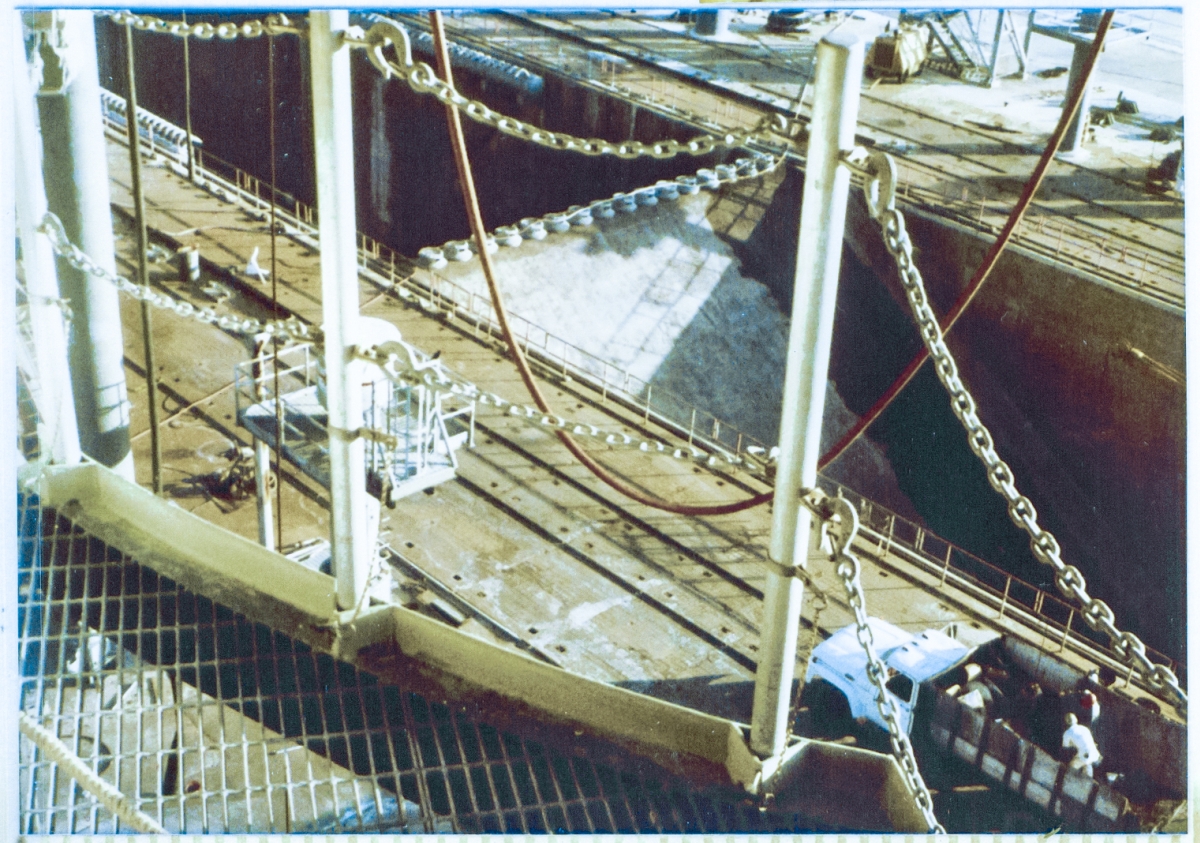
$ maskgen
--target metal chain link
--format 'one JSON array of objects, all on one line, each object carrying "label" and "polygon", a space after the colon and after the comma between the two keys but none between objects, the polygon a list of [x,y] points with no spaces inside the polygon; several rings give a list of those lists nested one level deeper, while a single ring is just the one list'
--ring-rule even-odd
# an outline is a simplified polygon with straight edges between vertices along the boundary
[{"label": "metal chain link", "polygon": [[129,24],[137,30],[186,38],[191,37],[209,41],[214,37],[224,40],[233,40],[239,38],[256,38],[266,35],[281,35],[285,34],[306,35],[305,30],[291,24],[290,20],[283,14],[269,15],[265,21],[255,20],[239,23],[224,21],[216,24],[205,22],[188,23],[181,20],[165,20],[157,17],[137,15],[128,10],[114,12],[98,11],[96,16],[107,17],[119,25]]},{"label": "metal chain link", "polygon": [[[344,33],[344,41],[351,45],[365,48],[373,65],[389,80],[393,75],[404,79],[415,93],[434,96],[443,103],[455,107],[472,120],[514,137],[549,148],[596,156],[609,155],[624,159],[647,157],[669,159],[681,154],[704,156],[724,148],[743,148],[754,142],[774,147],[780,145],[780,136],[788,137],[793,126],[785,116],[777,114],[764,115],[751,129],[728,132],[722,135],[706,134],[683,142],[671,139],[649,143],[634,141],[615,142],[594,138],[583,138],[564,133],[547,130],[495,111],[483,103],[463,96],[453,86],[439,78],[431,65],[413,60],[410,37],[404,28],[391,21],[379,21],[364,33],[360,28],[352,27]],[[395,48],[398,61],[389,60],[384,53],[389,46]]]},{"label": "metal chain link", "polygon": [[850,502],[840,497],[831,497],[819,490],[811,490],[802,496],[802,502],[821,520],[823,536],[828,540],[831,550],[830,558],[835,563],[837,574],[847,592],[849,604],[854,613],[857,638],[867,657],[867,676],[875,687],[875,703],[886,725],[892,750],[907,785],[932,832],[946,834],[945,830],[934,815],[932,797],[919,771],[911,741],[900,725],[898,708],[894,698],[886,689],[887,669],[875,651],[872,631],[869,625],[865,596],[860,581],[861,563],[850,549],[859,527],[858,513]]},{"label": "metal chain link", "polygon": [[[683,175],[671,180],[664,180],[627,192],[619,192],[607,199],[596,200],[585,206],[572,206],[564,212],[551,212],[539,218],[525,218],[515,225],[499,227],[487,237],[489,253],[499,245],[515,248],[527,240],[542,240],[551,233],[562,233],[570,228],[591,225],[595,217],[612,218],[619,212],[632,213],[640,207],[657,205],[660,200],[675,201],[681,196],[698,193],[702,189],[716,190],[720,187],[763,176],[775,170],[783,161],[783,157],[754,152],[751,157],[739,158],[731,164],[722,164],[712,168],[701,168],[693,176]],[[476,256],[478,247],[474,240],[452,240],[441,246],[423,247],[418,254],[418,263],[431,271],[443,269],[451,261],[467,261]]]},{"label": "metal chain link", "polygon": [[1089,596],[1081,570],[1063,561],[1059,544],[1055,537],[1039,525],[1034,504],[1017,490],[1012,470],[996,453],[993,437],[978,416],[974,400],[959,376],[957,365],[944,340],[942,330],[928,300],[921,275],[914,262],[912,245],[906,231],[903,215],[895,206],[896,164],[888,153],[856,151],[847,157],[850,164],[865,160],[866,199],[870,215],[880,223],[886,248],[893,257],[924,342],[934,362],[937,375],[951,397],[951,408],[967,431],[969,447],[984,464],[990,485],[1005,498],[1010,519],[1029,536],[1032,553],[1038,560],[1054,569],[1057,588],[1079,605],[1081,615],[1092,629],[1103,632],[1110,639],[1114,653],[1141,672],[1150,689],[1185,713],[1188,698],[1171,668],[1150,661],[1144,644],[1135,634],[1116,628],[1114,611],[1104,602]]},{"label": "metal chain link", "polygon": [[[533,406],[514,403],[450,372],[447,368],[404,343],[399,344],[406,353],[398,354],[393,344],[356,350],[358,357],[380,366],[393,381],[407,384],[416,383],[505,411],[508,415],[542,428],[549,427],[596,439],[612,446],[665,455],[714,468],[740,469],[755,476],[764,477],[775,460],[773,453],[750,448],[739,456],[720,451],[708,452],[691,445],[673,449],[660,441],[631,436],[623,432],[611,433],[589,424],[542,412]],[[185,318],[216,326],[232,333],[258,338],[277,337],[283,341],[320,343],[322,338],[318,328],[304,324],[294,317],[280,321],[264,322],[255,318],[217,313],[214,309],[197,307],[189,302],[176,299],[107,271],[69,241],[61,222],[54,214],[47,213],[38,228],[49,238],[55,251],[76,269],[108,281],[130,297]],[[395,441],[387,432],[364,428],[358,433],[386,445]]]},{"label": "metal chain link", "polygon": [[38,227],[50,240],[55,252],[66,260],[73,268],[110,282],[120,291],[154,307],[173,312],[180,317],[215,325],[227,331],[245,336],[265,335],[287,341],[300,342],[313,341],[319,339],[319,329],[306,325],[294,317],[284,321],[264,322],[254,318],[218,313],[211,307],[197,307],[189,302],[174,299],[147,286],[139,285],[124,277],[111,273],[93,260],[70,241],[60,220],[53,213],[47,213]]},{"label": "metal chain link", "polygon": [[599,441],[611,446],[658,454],[715,468],[740,469],[756,476],[764,476],[775,458],[773,453],[735,455],[720,451],[709,452],[692,445],[674,448],[660,441],[633,436],[623,432],[609,432],[590,424],[554,414],[545,413],[533,406],[513,402],[495,393],[487,391],[451,371],[439,361],[429,357],[409,344],[391,342],[369,348],[357,347],[354,353],[356,357],[379,366],[393,382],[407,385],[422,384],[433,390],[453,395],[504,411],[506,415],[540,428],[550,428]]}]

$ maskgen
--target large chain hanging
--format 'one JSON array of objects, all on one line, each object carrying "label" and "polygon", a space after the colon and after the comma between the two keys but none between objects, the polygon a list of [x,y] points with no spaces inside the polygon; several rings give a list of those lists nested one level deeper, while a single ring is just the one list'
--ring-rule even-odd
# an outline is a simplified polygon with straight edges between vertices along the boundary
[{"label": "large chain hanging", "polygon": [[828,540],[837,574],[844,587],[854,614],[857,638],[866,655],[868,677],[875,687],[875,703],[886,725],[893,754],[907,785],[932,832],[945,834],[945,830],[934,815],[932,797],[920,774],[911,741],[900,725],[898,707],[891,693],[886,690],[887,668],[875,652],[873,634],[868,621],[865,596],[860,581],[861,563],[850,549],[859,527],[858,513],[850,502],[840,497],[831,497],[819,490],[807,490],[800,500],[821,520],[823,540]]},{"label": "large chain hanging", "polygon": [[62,257],[75,269],[108,281],[120,291],[160,309],[171,311],[182,317],[217,326],[228,331],[247,336],[265,335],[278,337],[282,340],[298,342],[312,341],[318,337],[319,330],[303,323],[294,317],[283,321],[264,322],[253,318],[218,313],[212,308],[197,307],[189,302],[174,299],[147,286],[137,284],[126,278],[108,271],[70,241],[59,218],[51,213],[47,213],[38,227],[39,231],[48,237],[56,253]]},{"label": "large chain hanging", "polygon": [[[451,85],[440,79],[431,65],[413,60],[410,38],[406,30],[394,22],[379,21],[363,34],[361,29],[352,26],[343,36],[348,43],[366,48],[371,62],[387,79],[398,75],[415,93],[432,95],[445,104],[455,107],[472,120],[495,129],[500,132],[544,147],[595,156],[609,155],[624,159],[647,157],[666,160],[681,154],[704,156],[725,148],[746,148],[754,142],[774,147],[780,145],[780,139],[770,133],[787,136],[792,126],[785,116],[776,114],[766,115],[751,129],[731,132],[719,136],[707,134],[683,142],[671,139],[649,143],[634,141],[614,142],[593,138],[582,138],[565,133],[550,131],[494,111],[482,102],[465,97]],[[391,60],[384,54],[388,47],[394,47],[398,60]]]},{"label": "large chain hanging", "polygon": [[1081,570],[1063,561],[1060,547],[1054,536],[1039,525],[1034,504],[1016,489],[1012,470],[997,454],[992,436],[977,414],[975,401],[960,378],[954,358],[946,344],[938,321],[928,301],[921,275],[914,262],[911,242],[906,232],[903,215],[895,207],[896,164],[888,153],[857,150],[847,155],[847,164],[864,168],[866,200],[870,214],[881,226],[886,247],[893,257],[924,342],[934,362],[937,375],[950,395],[952,410],[967,431],[970,448],[984,464],[990,485],[1006,499],[1010,519],[1029,536],[1032,553],[1039,561],[1053,568],[1058,589],[1077,603],[1082,616],[1092,629],[1103,632],[1111,641],[1113,651],[1128,664],[1139,670],[1152,690],[1186,712],[1187,696],[1171,668],[1149,660],[1144,643],[1133,633],[1116,628],[1114,611],[1104,602],[1089,596]]},{"label": "large chain hanging", "polygon": [[[635,141],[613,142],[596,138],[582,138],[565,133],[547,130],[495,111],[480,101],[467,98],[439,77],[431,65],[413,60],[410,37],[403,27],[391,21],[379,21],[364,33],[361,27],[352,26],[341,33],[342,41],[350,46],[366,48],[372,64],[387,78],[399,76],[418,94],[434,96],[445,104],[455,107],[471,119],[505,134],[545,147],[595,156],[609,155],[625,159],[648,157],[667,160],[681,154],[705,156],[724,148],[748,148],[753,142],[775,148],[780,145],[780,136],[789,137],[794,125],[780,114],[765,114],[753,128],[718,135],[707,134],[685,141],[670,139],[649,143]],[[220,23],[172,21],[126,11],[98,12],[120,25],[128,24],[138,30],[189,38],[232,40],[241,37],[255,38],[265,35],[306,34],[305,30],[295,26],[282,14],[269,16],[265,21],[254,20],[239,23],[226,21]],[[390,61],[384,53],[389,46],[395,47],[398,61]]]},{"label": "large chain hanging", "polygon": [[97,12],[97,15],[108,17],[118,25],[128,24],[137,30],[185,38],[192,37],[210,41],[214,37],[224,40],[233,40],[240,37],[255,38],[265,35],[304,34],[304,30],[293,25],[284,14],[269,15],[266,21],[252,20],[239,23],[224,20],[216,24],[205,22],[190,23],[180,20],[166,20],[152,16],[138,15],[128,10],[112,12]]}]

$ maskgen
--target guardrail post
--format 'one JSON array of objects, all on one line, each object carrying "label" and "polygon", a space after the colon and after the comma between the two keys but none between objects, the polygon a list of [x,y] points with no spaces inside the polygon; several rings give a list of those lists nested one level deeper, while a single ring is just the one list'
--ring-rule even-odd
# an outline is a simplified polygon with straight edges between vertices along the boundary
[{"label": "guardrail post", "polygon": [[939,582],[939,589],[945,586],[953,550],[953,545],[948,544],[945,557],[941,578]]},{"label": "guardrail post", "polygon": [[764,758],[782,758],[789,729],[789,710],[797,656],[796,646],[804,581],[787,573],[789,568],[804,567],[813,534],[809,510],[799,501],[802,487],[816,487],[820,437],[850,177],[849,170],[841,165],[842,150],[854,147],[863,60],[863,43],[855,33],[835,29],[818,44],[805,183],[803,192],[793,306],[784,388],[770,553],[773,564],[767,572],[759,664],[756,672],[750,742],[751,751]]},{"label": "guardrail post", "polygon": [[1069,613],[1067,621],[1064,628],[1063,637],[1060,643],[1060,651],[1065,650],[1066,643],[1069,637],[1075,611],[1073,607]]},{"label": "guardrail post", "polygon": [[374,549],[368,537],[364,441],[353,433],[363,425],[362,390],[350,377],[348,351],[355,338],[359,321],[352,127],[349,48],[338,36],[348,28],[348,11],[342,10],[311,12],[309,16],[314,141],[318,203],[322,210],[319,228],[320,256],[326,356],[326,374],[329,439],[332,552],[338,607],[352,609],[365,599]]},{"label": "guardrail post", "polygon": [[999,618],[1002,619],[1004,615],[1010,592],[1012,580],[1011,576],[1006,579],[1006,584],[999,612]]}]

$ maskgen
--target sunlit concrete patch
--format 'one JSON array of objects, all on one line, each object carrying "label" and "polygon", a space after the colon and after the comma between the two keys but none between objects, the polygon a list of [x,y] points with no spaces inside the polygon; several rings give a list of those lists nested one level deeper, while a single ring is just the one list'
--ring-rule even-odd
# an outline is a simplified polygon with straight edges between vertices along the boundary
[{"label": "sunlit concrete patch", "polygon": [[[713,201],[712,194],[704,193],[647,207],[606,220],[597,218],[594,224],[501,250],[495,256],[498,279],[508,310],[643,379],[650,379],[682,330],[693,321],[719,282],[737,261],[732,251],[713,230],[705,215]],[[488,291],[477,260],[444,268],[441,273],[485,298]]]}]

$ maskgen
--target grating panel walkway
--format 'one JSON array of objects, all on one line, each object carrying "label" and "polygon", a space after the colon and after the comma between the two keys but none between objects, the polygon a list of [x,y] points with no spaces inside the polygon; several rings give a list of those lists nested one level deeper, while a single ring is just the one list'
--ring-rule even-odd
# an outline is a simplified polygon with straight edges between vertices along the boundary
[{"label": "grating panel walkway", "polygon": [[[461,707],[440,703],[389,685],[179,586],[87,534],[30,495],[19,496],[19,648],[22,709],[60,737],[85,763],[172,832],[323,832],[387,830],[427,832],[749,832],[814,830],[815,825],[798,816],[761,813],[742,793],[696,789],[628,759],[561,752],[534,737],[496,729]],[[22,833],[110,833],[126,830],[22,735],[20,757],[20,826]]]}]

